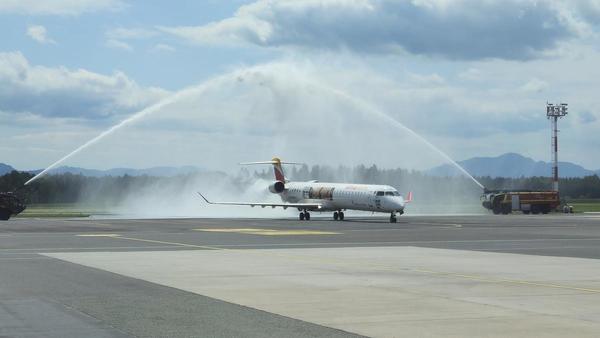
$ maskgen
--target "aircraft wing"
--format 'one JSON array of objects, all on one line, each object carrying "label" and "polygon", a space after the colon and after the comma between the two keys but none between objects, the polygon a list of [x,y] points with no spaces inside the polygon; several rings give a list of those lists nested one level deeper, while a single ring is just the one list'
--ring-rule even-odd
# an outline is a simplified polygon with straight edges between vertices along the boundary
[{"label": "aircraft wing", "polygon": [[277,207],[281,207],[285,209],[290,208],[295,208],[316,209],[320,209],[324,206],[319,203],[272,203],[250,202],[217,202],[209,201],[205,196],[198,192],[198,193],[208,204],[229,205],[241,205],[254,207],[259,206],[263,208],[266,207],[270,207],[274,208]]}]

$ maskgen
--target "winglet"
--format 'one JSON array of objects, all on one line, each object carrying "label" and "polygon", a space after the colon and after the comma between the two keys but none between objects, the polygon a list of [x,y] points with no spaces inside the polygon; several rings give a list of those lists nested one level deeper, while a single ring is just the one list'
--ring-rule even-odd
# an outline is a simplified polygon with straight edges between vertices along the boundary
[{"label": "winglet", "polygon": [[206,203],[210,204],[214,204],[213,203],[209,201],[206,197],[199,192],[197,192],[199,196],[200,195],[206,202]]},{"label": "winglet", "polygon": [[412,191],[408,193],[407,198],[404,202],[407,203],[409,203],[413,201],[413,195]]}]

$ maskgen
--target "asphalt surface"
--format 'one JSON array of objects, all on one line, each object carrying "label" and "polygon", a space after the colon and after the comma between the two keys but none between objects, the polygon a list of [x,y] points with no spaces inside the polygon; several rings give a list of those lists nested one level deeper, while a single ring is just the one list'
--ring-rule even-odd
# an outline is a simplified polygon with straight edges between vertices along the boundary
[{"label": "asphalt surface", "polygon": [[70,220],[16,219],[0,223],[0,336],[23,337],[82,337],[161,336],[260,337],[355,336],[351,333],[310,323],[192,293],[49,257],[44,253],[194,250],[363,247],[398,246],[469,250],[532,255],[574,257],[600,259],[600,217],[593,215],[559,215],[459,216],[402,216],[396,224],[387,223],[386,218],[348,219],[342,222],[316,218],[303,222],[293,219],[154,219],[150,220],[76,219]]}]

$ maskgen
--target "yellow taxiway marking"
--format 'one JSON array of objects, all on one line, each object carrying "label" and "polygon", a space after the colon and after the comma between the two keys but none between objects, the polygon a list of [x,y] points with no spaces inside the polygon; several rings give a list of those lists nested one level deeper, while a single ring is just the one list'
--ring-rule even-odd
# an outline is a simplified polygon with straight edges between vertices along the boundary
[{"label": "yellow taxiway marking", "polygon": [[279,230],[275,229],[253,228],[210,228],[206,229],[191,229],[195,231],[213,232],[236,233],[269,236],[277,236],[300,235],[334,235],[341,234],[338,232],[325,231],[313,230],[299,229]]}]

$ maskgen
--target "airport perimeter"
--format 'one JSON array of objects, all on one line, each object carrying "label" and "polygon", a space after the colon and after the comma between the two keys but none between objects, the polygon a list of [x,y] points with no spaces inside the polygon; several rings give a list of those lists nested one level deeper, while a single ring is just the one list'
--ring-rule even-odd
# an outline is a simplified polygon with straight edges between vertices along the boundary
[{"label": "airport perimeter", "polygon": [[293,337],[322,336],[426,337],[439,336],[468,337],[562,337],[566,336],[595,337],[600,334],[600,215],[589,214],[569,215],[556,214],[544,216],[401,216],[395,224],[384,218],[350,218],[343,222],[315,218],[308,223],[290,219],[14,219],[0,225],[0,336],[102,337],[127,336]]}]

